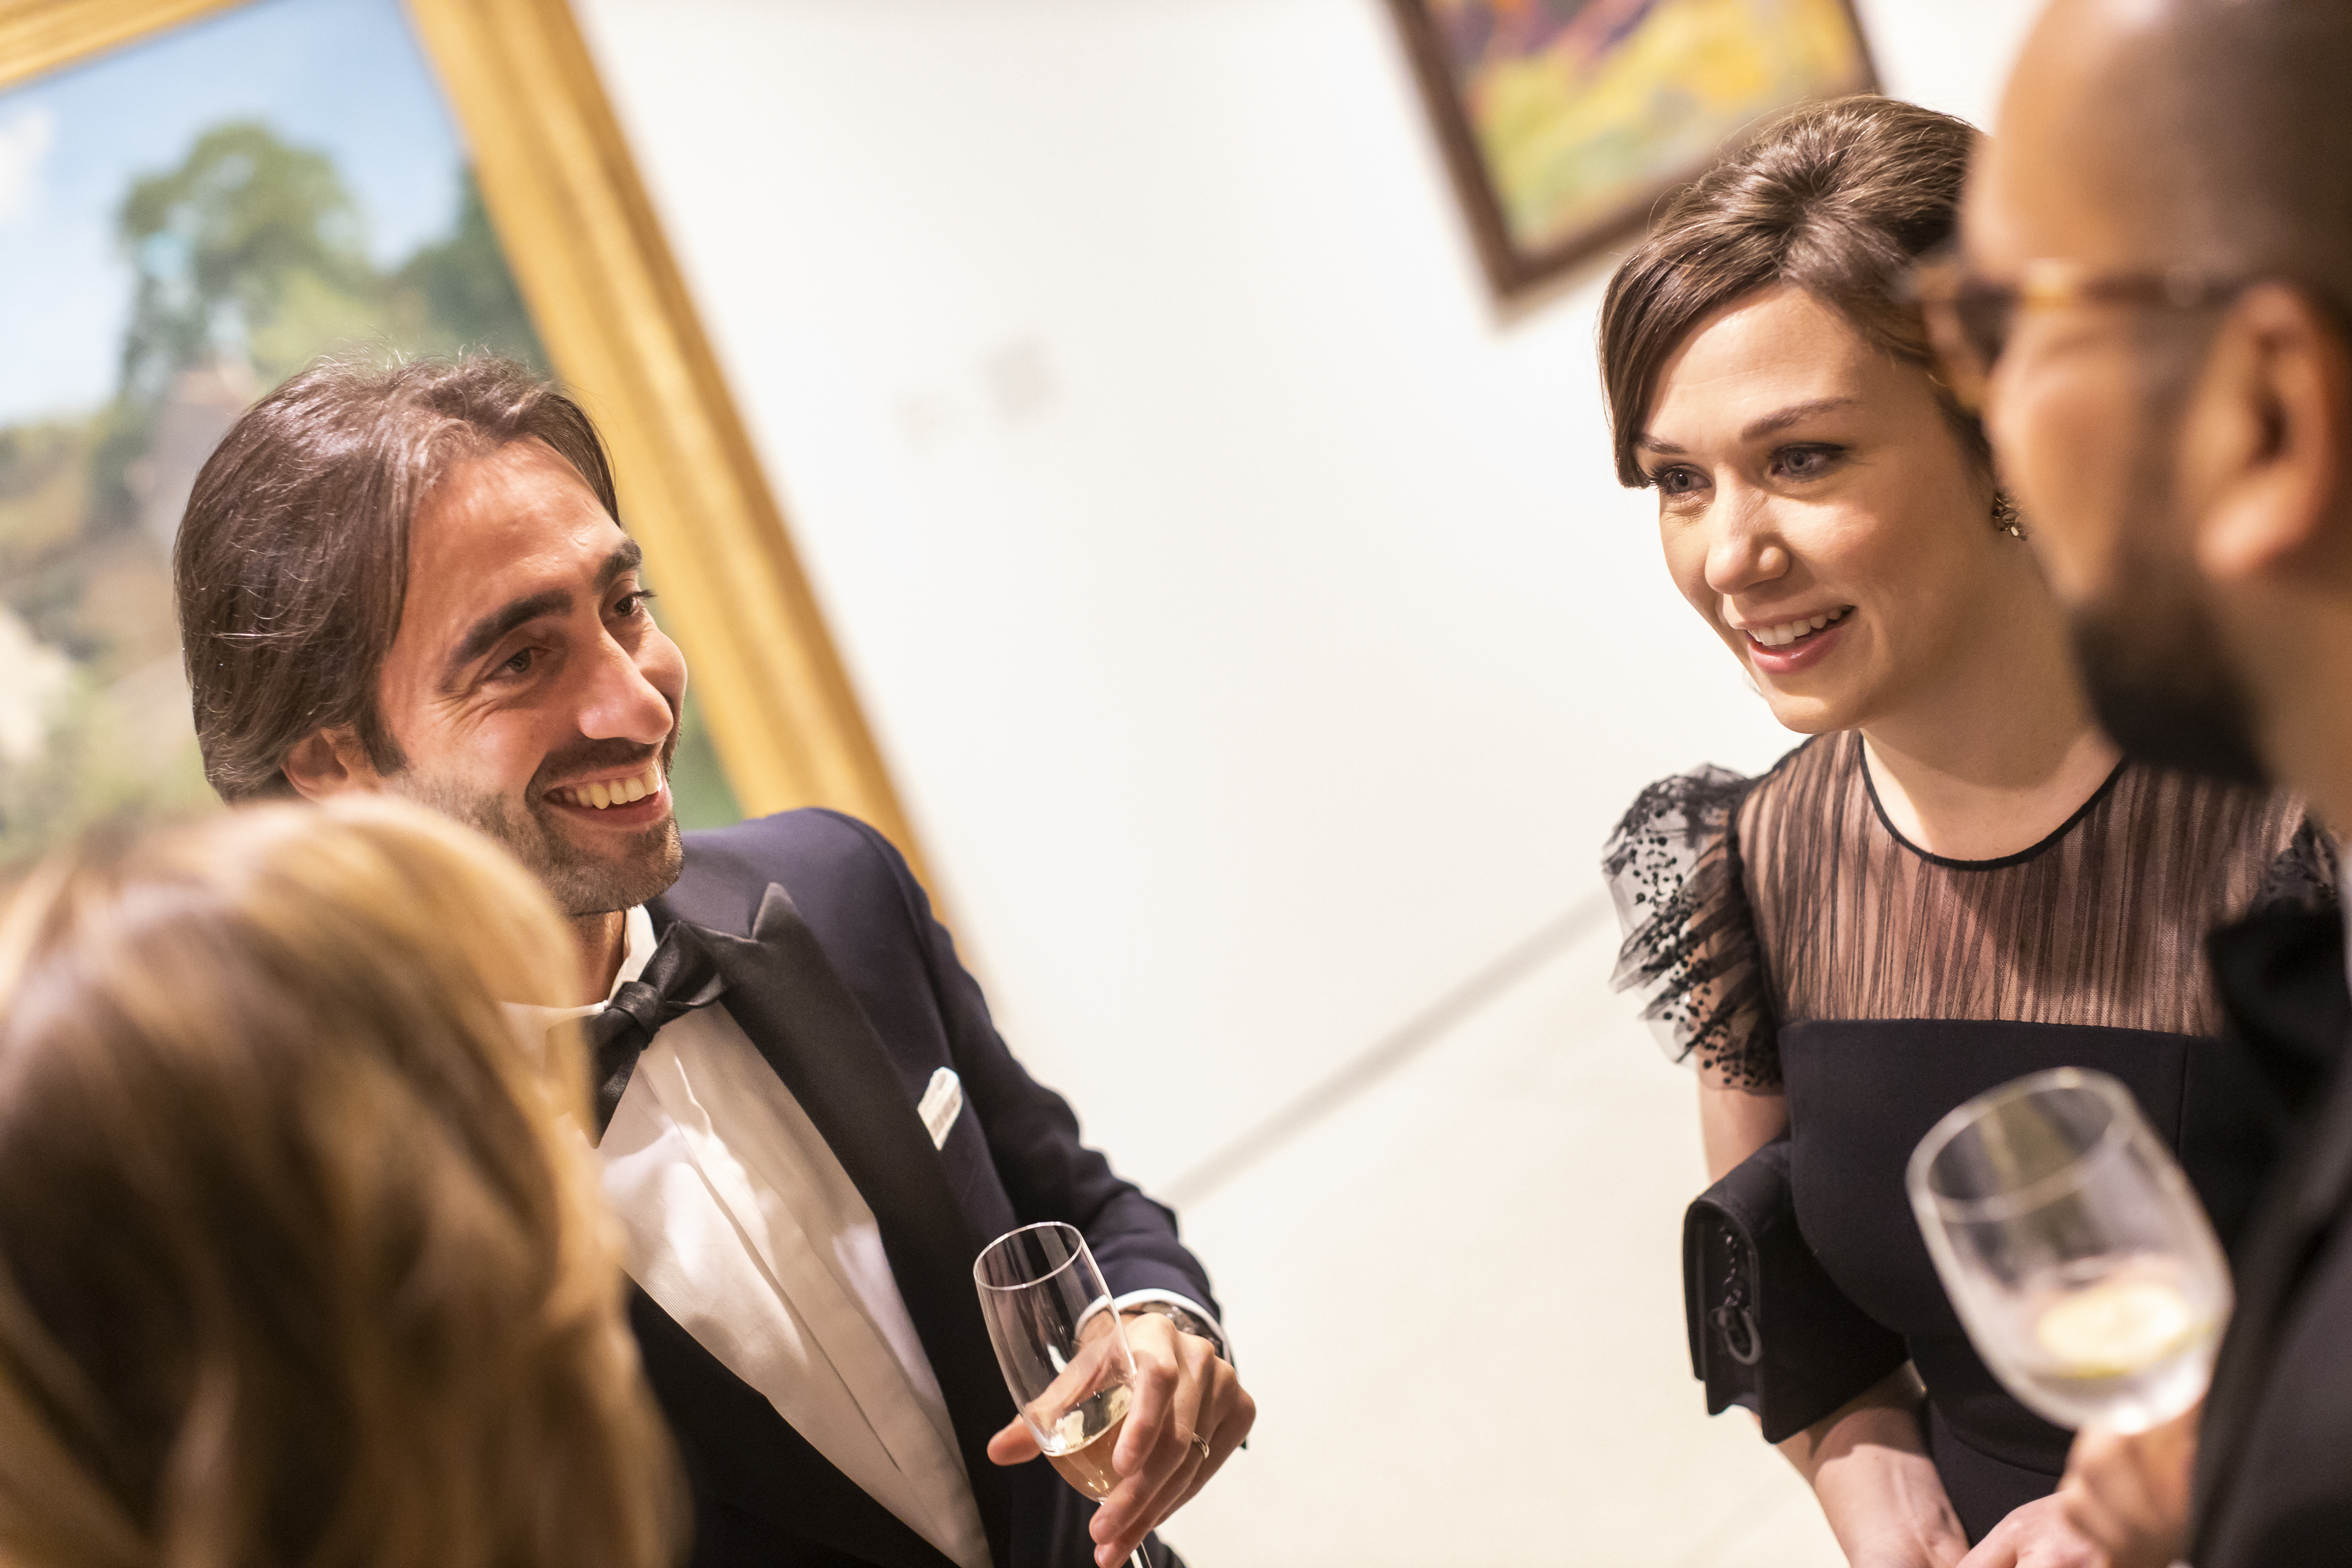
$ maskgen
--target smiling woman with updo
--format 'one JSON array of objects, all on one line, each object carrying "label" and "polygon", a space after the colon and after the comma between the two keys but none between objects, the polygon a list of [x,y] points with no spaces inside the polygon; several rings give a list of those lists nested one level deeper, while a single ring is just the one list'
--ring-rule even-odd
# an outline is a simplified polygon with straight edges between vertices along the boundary
[{"label": "smiling woman with updo", "polygon": [[2007,1079],[2066,1064],[2106,1070],[2126,1082],[2181,1157],[2227,1245],[2233,1242],[2272,1148],[2271,1099],[2226,1031],[2203,947],[2209,930],[2260,908],[2332,898],[2330,852],[2295,799],[2125,761],[2097,728],[2070,659],[2067,627],[1975,422],[1937,380],[1906,275],[1952,234],[1973,131],[1951,117],[1865,96],[1793,111],[1679,195],[1610,282],[1600,336],[1620,479],[1654,491],[1667,572],[1785,727],[1809,738],[1757,779],[1708,768],[1651,785],[1615,833],[1604,862],[1628,930],[1618,972],[1677,1058],[1696,1065],[1711,1200],[1804,1240],[1743,1267],[1689,1242],[1693,1354],[1715,1405],[1746,1404],[1811,1484],[1853,1564],[2053,1568],[2095,1561],[2052,1500],[2070,1438],[2011,1399],[1972,1351],[1935,1276],[1903,1191],[1906,1156],[1947,1110]]}]

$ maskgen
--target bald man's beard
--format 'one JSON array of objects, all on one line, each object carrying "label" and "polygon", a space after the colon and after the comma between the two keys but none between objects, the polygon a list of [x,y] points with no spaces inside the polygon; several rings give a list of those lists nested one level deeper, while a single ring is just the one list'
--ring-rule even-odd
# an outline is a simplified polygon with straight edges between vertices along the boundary
[{"label": "bald man's beard", "polygon": [[2075,656],[2099,724],[2125,752],[2142,761],[2236,783],[2267,785],[2270,776],[2256,742],[2249,689],[2231,661],[2192,562],[2168,553],[2160,542],[2184,539],[2165,475],[2164,442],[2147,441],[2132,466],[2137,493],[2128,499],[2118,572],[2104,599],[2074,606],[2070,626]]}]

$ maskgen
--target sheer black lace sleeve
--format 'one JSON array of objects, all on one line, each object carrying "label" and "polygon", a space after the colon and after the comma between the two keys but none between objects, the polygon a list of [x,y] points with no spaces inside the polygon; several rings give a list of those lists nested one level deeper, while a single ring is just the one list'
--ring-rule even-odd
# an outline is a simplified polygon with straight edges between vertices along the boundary
[{"label": "sheer black lace sleeve", "polygon": [[2306,816],[2287,847],[2272,861],[2249,911],[2257,912],[2284,907],[2320,910],[2334,907],[2339,900],[2338,868],[2333,839]]},{"label": "sheer black lace sleeve", "polygon": [[1777,1041],[1757,927],[1743,887],[1736,830],[1738,809],[1754,780],[1710,766],[1660,781],[1643,791],[1610,838],[1601,862],[1625,934],[1613,978],[1615,988],[1641,994],[1643,1013],[1672,1059],[1690,1060],[1732,1087],[1772,1091],[1781,1085]]}]

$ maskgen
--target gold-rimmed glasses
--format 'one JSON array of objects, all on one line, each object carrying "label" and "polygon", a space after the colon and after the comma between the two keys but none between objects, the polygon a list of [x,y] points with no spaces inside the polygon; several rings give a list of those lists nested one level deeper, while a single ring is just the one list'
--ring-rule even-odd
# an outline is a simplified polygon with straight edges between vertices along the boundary
[{"label": "gold-rimmed glasses", "polygon": [[1908,274],[1902,293],[1922,309],[1940,378],[1966,409],[1980,410],[1988,383],[2019,321],[2027,311],[2100,304],[2117,304],[2146,309],[2195,310],[2225,302],[2250,286],[2250,279],[2218,277],[2185,266],[2137,272],[2099,272],[2083,262],[2048,258],[2024,263],[2013,279],[1999,280],[1973,274],[1958,256],[1948,251],[1924,258]]}]

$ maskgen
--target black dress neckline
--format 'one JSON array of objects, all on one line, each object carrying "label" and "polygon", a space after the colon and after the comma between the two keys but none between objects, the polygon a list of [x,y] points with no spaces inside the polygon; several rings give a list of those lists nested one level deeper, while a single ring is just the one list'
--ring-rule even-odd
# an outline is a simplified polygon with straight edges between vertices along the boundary
[{"label": "black dress neckline", "polygon": [[2121,758],[2092,795],[2059,826],[2030,847],[2005,856],[1975,859],[1943,856],[1928,850],[1909,839],[1892,821],[1880,797],[1859,731],[1854,733],[1853,765],[1859,770],[1871,807],[1882,827],[1904,850],[1930,865],[1958,871],[1991,871],[2028,863],[2059,845],[2112,793],[2129,764],[2129,758]]}]

